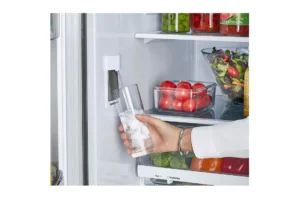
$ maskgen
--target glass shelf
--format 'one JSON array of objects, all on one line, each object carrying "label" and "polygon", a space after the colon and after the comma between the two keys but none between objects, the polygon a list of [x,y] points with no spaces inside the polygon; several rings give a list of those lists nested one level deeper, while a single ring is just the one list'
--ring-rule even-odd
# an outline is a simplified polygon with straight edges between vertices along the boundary
[{"label": "glass shelf", "polygon": [[245,118],[244,113],[244,109],[243,105],[236,105],[228,104],[225,100],[221,95],[216,95],[214,107],[208,111],[201,113],[193,115],[181,113],[170,113],[160,112],[158,111],[154,108],[147,110],[146,109],[146,114],[148,114],[154,117],[170,122],[188,123],[197,124],[210,125],[227,122],[236,120],[243,119]]},{"label": "glass shelf", "polygon": [[224,36],[219,33],[191,33],[193,32],[185,33],[164,33],[160,31],[156,31],[154,32],[136,33],[134,38],[144,39],[144,43],[147,43],[153,40],[173,40],[194,41],[215,41],[234,42],[249,42],[249,37],[235,36]]}]

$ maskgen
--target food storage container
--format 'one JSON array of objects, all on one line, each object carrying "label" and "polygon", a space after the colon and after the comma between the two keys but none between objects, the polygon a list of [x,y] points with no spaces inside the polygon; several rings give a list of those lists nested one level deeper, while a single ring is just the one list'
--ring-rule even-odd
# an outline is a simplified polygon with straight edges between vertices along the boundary
[{"label": "food storage container", "polygon": [[249,158],[241,158],[225,157],[227,158],[222,158],[221,171],[223,173],[231,174],[244,175],[249,175]]},{"label": "food storage container", "polygon": [[180,33],[189,32],[190,30],[190,17],[188,13],[163,13],[162,16],[162,31],[168,33]]},{"label": "food storage container", "polygon": [[220,28],[220,14],[218,13],[192,13],[194,14],[190,14],[191,20],[191,30],[194,32],[219,32]]},{"label": "food storage container", "polygon": [[200,171],[209,172],[214,172],[218,173],[222,171],[221,170],[222,158],[210,158],[200,159],[196,157],[193,157],[190,167],[190,170]]},{"label": "food storage container", "polygon": [[249,36],[249,13],[221,13],[220,18],[220,33],[223,35],[244,36]]},{"label": "food storage container", "polygon": [[161,84],[154,87],[154,95],[155,109],[160,112],[164,112],[180,114],[187,115],[193,115],[202,113],[205,111],[207,111],[213,107],[215,102],[215,95],[216,83],[203,82],[199,81],[180,81],[174,80],[176,81],[163,81],[165,82],[169,82],[173,83],[174,87],[164,87],[162,82]]},{"label": "food storage container", "polygon": [[171,168],[178,169],[189,169],[191,163],[191,159],[194,157],[194,153],[192,152],[181,152],[183,153],[177,152],[166,152],[162,153],[154,153],[150,154],[152,164],[151,162],[151,164],[157,167]]},{"label": "food storage container", "polygon": [[248,48],[223,48],[219,49],[213,48],[205,48],[207,49],[202,49],[202,53],[213,72],[215,76],[217,82],[223,95],[228,103],[238,105],[243,105],[244,101],[244,78],[245,72],[248,67]]}]

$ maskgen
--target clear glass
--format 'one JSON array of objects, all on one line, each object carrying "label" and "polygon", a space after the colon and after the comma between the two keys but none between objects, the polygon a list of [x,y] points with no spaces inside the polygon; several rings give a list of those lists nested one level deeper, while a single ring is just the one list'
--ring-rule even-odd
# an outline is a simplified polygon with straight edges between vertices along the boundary
[{"label": "clear glass", "polygon": [[151,136],[147,124],[143,123],[136,119],[135,114],[144,114],[144,110],[143,105],[140,94],[137,84],[132,85],[117,89],[113,91],[113,98],[116,99],[113,103],[117,110],[118,111],[121,122],[128,137],[132,156],[134,158],[142,156],[149,154],[153,151],[153,144]]},{"label": "clear glass", "polygon": [[194,32],[219,32],[220,30],[220,14],[218,13],[195,13],[191,14],[191,30]]},{"label": "clear glass", "polygon": [[189,13],[163,13],[162,16],[162,31],[168,33],[180,33],[189,32],[190,30],[190,17]]}]

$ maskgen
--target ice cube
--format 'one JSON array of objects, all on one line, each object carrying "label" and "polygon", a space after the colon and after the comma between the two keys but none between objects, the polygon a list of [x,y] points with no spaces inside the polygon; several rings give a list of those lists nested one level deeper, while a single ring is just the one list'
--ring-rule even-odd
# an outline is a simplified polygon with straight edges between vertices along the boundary
[{"label": "ice cube", "polygon": [[150,136],[150,132],[147,126],[143,125],[141,130],[141,134],[144,139],[148,138]]},{"label": "ice cube", "polygon": [[134,131],[138,130],[139,124],[139,122],[138,121],[133,119],[134,118],[130,118],[129,123],[128,124],[131,130]]}]

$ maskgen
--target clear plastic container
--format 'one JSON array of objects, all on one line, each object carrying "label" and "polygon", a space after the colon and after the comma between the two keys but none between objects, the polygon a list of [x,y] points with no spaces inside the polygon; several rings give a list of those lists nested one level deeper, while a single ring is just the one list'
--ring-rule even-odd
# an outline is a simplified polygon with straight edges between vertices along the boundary
[{"label": "clear plastic container", "polygon": [[220,14],[218,13],[194,13],[190,15],[191,19],[191,30],[194,32],[219,32],[220,30]]},{"label": "clear plastic container", "polygon": [[153,144],[150,132],[148,128],[147,124],[142,123],[136,119],[135,114],[144,114],[144,110],[142,101],[140,95],[137,83],[133,85],[127,86],[113,91],[113,98],[115,99],[112,103],[117,109],[121,122],[129,140],[129,147],[131,150],[131,154],[133,158],[140,157],[152,153],[153,149]]},{"label": "clear plastic container", "polygon": [[189,32],[190,30],[190,15],[187,13],[163,13],[162,16],[162,31],[166,33],[180,33]]},{"label": "clear plastic container", "polygon": [[222,35],[241,36],[249,36],[249,13],[221,13],[220,18],[220,32]]},{"label": "clear plastic container", "polygon": [[[193,115],[201,113],[207,111],[213,107],[215,102],[215,95],[216,83],[212,83],[196,81],[180,81],[176,80],[172,81],[177,87],[171,88],[162,87],[162,83],[154,87],[154,95],[155,109],[160,112],[164,112],[180,114],[187,115]],[[199,84],[204,86],[202,88]]]}]

